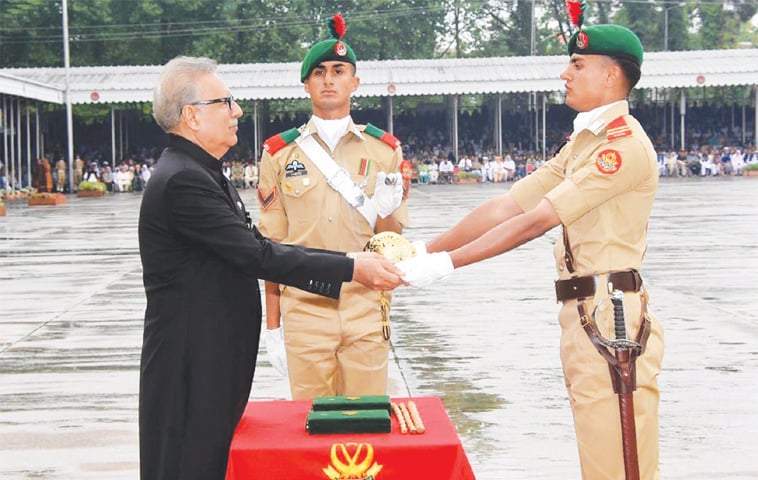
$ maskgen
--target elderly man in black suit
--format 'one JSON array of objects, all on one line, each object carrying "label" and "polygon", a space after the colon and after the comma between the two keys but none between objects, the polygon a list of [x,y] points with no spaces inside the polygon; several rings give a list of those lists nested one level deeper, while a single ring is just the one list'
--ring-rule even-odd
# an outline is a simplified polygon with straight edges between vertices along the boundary
[{"label": "elderly man in black suit", "polygon": [[221,158],[237,141],[238,120],[243,112],[216,71],[216,62],[206,58],[177,57],[166,65],[154,93],[154,119],[170,136],[142,200],[139,222],[139,242],[147,301],[141,363],[139,413],[141,470],[142,480],[223,480],[231,440],[250,393],[258,349],[262,315],[258,278],[280,283],[337,299],[343,282],[356,281],[377,290],[390,290],[401,283],[400,271],[380,255],[364,253],[346,254],[272,243],[251,226],[248,214],[237,192],[221,173]]}]

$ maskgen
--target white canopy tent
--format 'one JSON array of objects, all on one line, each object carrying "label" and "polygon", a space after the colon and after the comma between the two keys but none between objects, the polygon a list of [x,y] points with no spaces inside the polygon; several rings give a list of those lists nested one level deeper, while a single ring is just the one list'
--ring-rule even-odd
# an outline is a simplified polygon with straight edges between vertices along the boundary
[{"label": "white canopy tent", "polygon": [[[547,94],[562,91],[563,83],[558,77],[567,64],[567,56],[531,56],[523,57],[417,60],[360,61],[357,69],[362,82],[355,96],[388,98],[387,121],[388,129],[392,132],[392,97],[397,96],[443,95],[453,97],[453,146],[457,146],[457,96],[466,94],[543,93],[542,102],[534,101],[535,106],[542,109],[543,152]],[[646,54],[638,89],[662,89],[748,85],[755,88],[755,109],[758,113],[758,49],[735,49],[673,52],[652,52]],[[133,102],[151,102],[153,89],[162,66],[93,66],[68,68],[68,88],[71,104],[101,103],[110,105]],[[268,64],[222,64],[218,71],[236,97],[241,100],[260,100],[308,98],[299,79],[300,62]],[[0,68],[0,94],[15,98],[15,113],[20,112],[19,99],[64,104],[66,88],[66,68]],[[682,90],[680,100],[680,123],[682,148],[685,144],[684,135],[686,97]],[[13,118],[6,115],[7,108],[3,102],[3,125],[13,124]],[[758,118],[756,130],[754,138],[758,138]]]},{"label": "white canopy tent", "polygon": [[[358,68],[361,85],[355,96],[371,97],[415,95],[455,95],[485,93],[552,92],[562,91],[562,81],[557,77],[567,64],[567,56],[532,56],[524,57],[417,60],[359,61]],[[639,88],[676,88],[710,86],[758,85],[758,49],[736,49],[674,52],[652,52],[646,54]],[[97,67],[70,67],[70,92],[72,104],[95,103],[150,102],[161,66],[95,66]],[[238,99],[263,100],[307,97],[299,80],[300,63],[222,64],[218,71]],[[65,72],[63,68],[22,68],[18,69],[0,69],[0,93],[49,102],[63,103]],[[59,95],[50,95],[57,90]]]}]

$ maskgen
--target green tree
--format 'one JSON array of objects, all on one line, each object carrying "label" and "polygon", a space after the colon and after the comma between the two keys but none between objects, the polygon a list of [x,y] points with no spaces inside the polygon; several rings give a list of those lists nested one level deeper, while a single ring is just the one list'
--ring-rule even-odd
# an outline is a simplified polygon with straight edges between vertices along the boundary
[{"label": "green tree", "polygon": [[646,50],[651,50],[651,45],[662,45],[662,42],[658,40],[660,33],[662,23],[660,19],[661,13],[657,5],[653,3],[624,2],[618,10],[610,14],[612,23],[616,23],[625,26],[633,31],[637,34]]},{"label": "green tree", "polygon": [[710,49],[737,48],[739,41],[740,29],[741,25],[749,21],[756,11],[756,3],[734,2],[714,3],[706,1],[698,1],[697,8],[701,25],[695,44],[695,49]]},{"label": "green tree", "polygon": [[0,2],[0,67],[11,67],[63,66],[62,34],[62,23],[60,7],[59,3],[46,0],[6,0]]},{"label": "green tree", "polygon": [[[513,7],[507,12],[501,11],[497,13],[505,13],[496,24],[499,28],[493,36],[495,42],[494,49],[496,45],[504,45],[506,50],[503,54],[510,55],[526,56],[537,53],[537,39],[539,35],[536,24],[537,20],[534,0],[518,0],[509,5]],[[535,24],[533,28],[533,21]]]},{"label": "green tree", "polygon": [[487,34],[489,21],[483,8],[488,4],[486,0],[448,0],[442,5],[445,11],[444,24],[438,35],[438,51],[440,56],[448,58],[462,58],[473,55],[477,55],[476,48]]}]

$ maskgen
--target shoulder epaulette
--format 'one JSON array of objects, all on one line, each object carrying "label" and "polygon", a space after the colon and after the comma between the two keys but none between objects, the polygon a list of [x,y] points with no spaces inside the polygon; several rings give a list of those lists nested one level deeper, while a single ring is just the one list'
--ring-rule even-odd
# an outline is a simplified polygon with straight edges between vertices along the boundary
[{"label": "shoulder epaulette", "polygon": [[400,140],[390,133],[383,130],[369,123],[365,125],[364,132],[379,139],[394,149],[399,148],[401,144]]},{"label": "shoulder epaulette", "polygon": [[293,141],[302,133],[296,128],[292,128],[273,136],[266,140],[263,145],[263,149],[271,155],[275,154],[279,150]]},{"label": "shoulder epaulette", "polygon": [[632,130],[631,129],[626,122],[623,115],[613,120],[607,125],[606,132],[608,140],[612,140],[628,136],[632,134]]}]

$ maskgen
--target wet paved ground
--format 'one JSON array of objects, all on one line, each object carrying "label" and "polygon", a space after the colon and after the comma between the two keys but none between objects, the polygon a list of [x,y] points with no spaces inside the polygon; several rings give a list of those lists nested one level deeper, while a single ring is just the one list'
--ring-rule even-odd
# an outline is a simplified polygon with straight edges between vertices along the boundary
[{"label": "wet paved ground", "polygon": [[[24,204],[8,203],[8,215],[0,218],[0,479],[137,479],[137,381],[144,299],[136,235],[140,195],[122,194],[95,199],[70,197],[66,206],[29,208]],[[557,307],[552,297],[553,263],[550,247],[558,231],[553,231],[516,251],[457,272],[429,290],[398,290],[393,309],[393,342],[392,395],[440,395],[458,429],[479,480],[579,478],[571,416],[563,386],[558,353]],[[663,179],[650,225],[649,248],[643,272],[652,295],[652,308],[665,324],[667,348],[661,385],[661,470],[663,479],[758,479],[754,440],[758,427],[758,224],[758,180],[750,178],[717,179]],[[412,225],[405,235],[412,239],[428,239],[483,200],[508,187],[501,184],[415,187],[410,201]],[[287,398],[287,386],[261,356],[251,399]],[[251,211],[257,209],[252,191],[242,192]]]}]

